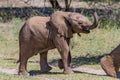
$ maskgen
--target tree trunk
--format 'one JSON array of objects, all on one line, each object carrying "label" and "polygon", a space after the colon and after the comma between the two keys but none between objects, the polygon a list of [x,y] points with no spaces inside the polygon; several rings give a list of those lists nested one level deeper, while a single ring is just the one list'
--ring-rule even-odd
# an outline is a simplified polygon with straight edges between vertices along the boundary
[{"label": "tree trunk", "polygon": [[70,0],[70,3],[68,0],[64,0],[65,2],[65,11],[69,11],[69,8],[72,0]]},{"label": "tree trunk", "polygon": [[57,0],[49,0],[49,1],[54,9],[59,9],[60,11],[61,7],[58,2]]},{"label": "tree trunk", "polygon": [[[57,0],[49,0],[49,1],[54,9],[58,9],[61,10],[62,9]],[[70,3],[68,0],[64,0],[65,6],[65,11],[69,11],[69,8],[72,0],[70,0]]]}]

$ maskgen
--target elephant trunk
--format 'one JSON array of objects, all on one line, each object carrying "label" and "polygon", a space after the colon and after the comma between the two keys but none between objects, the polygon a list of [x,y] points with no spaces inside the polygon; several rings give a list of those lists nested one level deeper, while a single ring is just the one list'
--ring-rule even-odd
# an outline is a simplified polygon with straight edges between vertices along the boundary
[{"label": "elephant trunk", "polygon": [[90,25],[90,29],[93,29],[97,27],[99,19],[98,20],[98,16],[96,12],[95,11],[93,17],[94,15],[94,21],[92,25]]}]

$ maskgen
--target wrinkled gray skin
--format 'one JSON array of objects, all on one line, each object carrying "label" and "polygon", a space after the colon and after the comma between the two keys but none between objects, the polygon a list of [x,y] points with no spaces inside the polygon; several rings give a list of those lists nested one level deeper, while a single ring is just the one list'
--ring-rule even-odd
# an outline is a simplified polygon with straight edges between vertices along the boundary
[{"label": "wrinkled gray skin", "polygon": [[70,67],[71,57],[69,46],[70,40],[74,33],[89,33],[91,29],[93,29],[97,27],[98,23],[98,18],[96,13],[94,13],[94,20],[93,25],[88,19],[88,18],[78,13],[68,12],[55,12],[49,17],[42,17],[38,16],[28,19],[22,27],[19,33],[19,46],[20,50],[19,57],[20,64],[19,67],[19,71],[18,73],[22,75],[29,75],[29,74],[26,69],[28,59],[34,55],[38,54],[39,52],[40,56],[40,63],[41,71],[46,72],[50,71],[52,68],[48,65],[47,60],[47,52],[52,49],[57,48],[60,54],[62,59],[60,60],[59,61],[59,65],[58,63],[59,68],[64,69],[63,73],[66,74],[74,73],[73,72]]}]

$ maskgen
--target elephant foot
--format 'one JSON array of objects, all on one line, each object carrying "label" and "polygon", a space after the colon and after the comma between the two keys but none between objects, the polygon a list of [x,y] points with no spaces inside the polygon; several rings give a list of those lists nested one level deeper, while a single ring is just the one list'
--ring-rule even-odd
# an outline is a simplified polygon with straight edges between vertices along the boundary
[{"label": "elephant foot", "polygon": [[70,74],[74,73],[70,67],[62,72],[65,74]]},{"label": "elephant foot", "polygon": [[41,72],[48,72],[53,68],[49,66],[41,68]]},{"label": "elephant foot", "polygon": [[62,59],[59,59],[58,61],[58,65],[59,69],[63,69],[64,68]]},{"label": "elephant foot", "polygon": [[29,76],[30,74],[28,72],[24,71],[23,72],[19,72],[18,75]]}]

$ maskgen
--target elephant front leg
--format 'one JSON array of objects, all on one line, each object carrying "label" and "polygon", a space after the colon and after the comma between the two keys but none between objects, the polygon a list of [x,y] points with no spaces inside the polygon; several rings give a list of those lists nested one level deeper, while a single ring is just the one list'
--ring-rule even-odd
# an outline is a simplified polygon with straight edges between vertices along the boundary
[{"label": "elephant front leg", "polygon": [[[58,62],[58,66],[61,70],[62,69],[64,68],[62,59],[59,59]],[[71,60],[71,54],[69,50],[68,62],[69,67],[70,66]]]},{"label": "elephant front leg", "polygon": [[64,72],[62,73],[67,74],[73,73],[73,72],[70,66],[69,57],[68,58],[69,54],[68,55],[69,52],[65,50],[66,51],[64,51],[60,53],[62,58],[64,68]]},{"label": "elephant front leg", "polygon": [[70,66],[69,56],[69,52],[70,50],[66,40],[64,37],[57,36],[55,39],[54,43],[60,54],[63,62],[64,71],[63,72],[64,74],[68,74],[73,73],[73,72]]},{"label": "elephant front leg", "polygon": [[40,53],[40,63],[41,71],[44,72],[48,72],[53,68],[49,66],[47,62],[47,52],[42,52],[44,53]]}]

